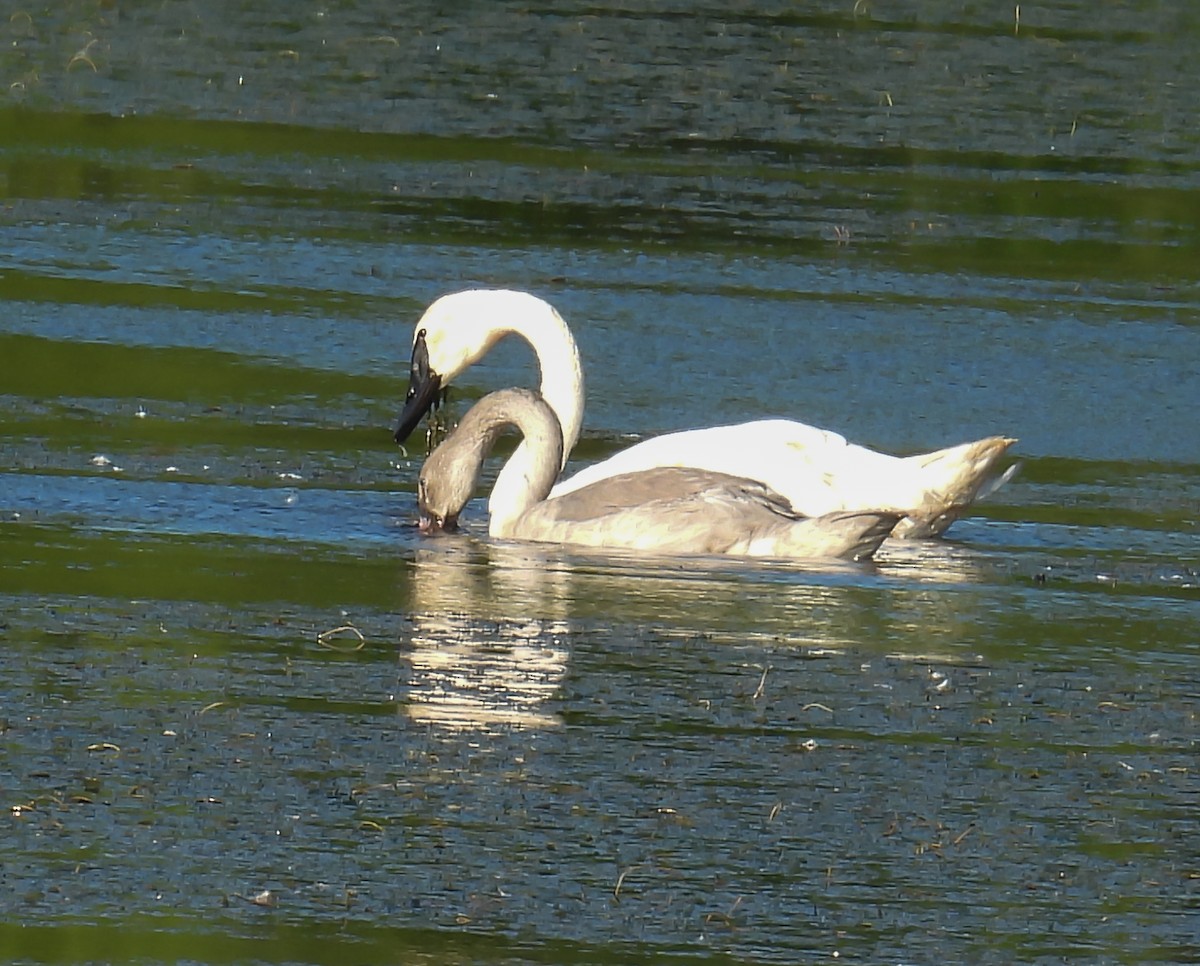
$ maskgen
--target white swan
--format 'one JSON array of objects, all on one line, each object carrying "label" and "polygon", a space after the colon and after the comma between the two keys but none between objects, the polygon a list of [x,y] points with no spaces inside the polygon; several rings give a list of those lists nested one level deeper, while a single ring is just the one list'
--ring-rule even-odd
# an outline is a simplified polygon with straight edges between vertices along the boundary
[{"label": "white swan", "polygon": [[[837,510],[885,509],[905,515],[893,536],[939,536],[975,500],[995,490],[1013,475],[1016,465],[1001,472],[996,464],[1016,440],[997,436],[910,457],[896,457],[850,443],[841,435],[782,418],[675,433],[647,439],[561,482],[551,493],[555,496],[615,474],[663,466],[688,466],[758,480],[786,498],[796,513],[813,518]],[[541,394],[559,417],[565,442],[563,462],[579,437],[584,400],[583,375],[577,346],[563,318],[548,302],[528,293],[504,290],[469,290],[440,297],[427,310],[415,327],[409,392],[394,437],[402,443],[438,399],[442,389],[506,335],[518,334],[532,345],[541,370]],[[521,484],[529,456],[523,443],[497,479],[490,505],[510,500]]]},{"label": "white swan", "polygon": [[419,473],[418,494],[422,530],[455,529],[459,513],[475,493],[484,460],[505,428],[519,429],[526,449],[525,476],[520,487],[498,501],[493,493],[488,532],[495,537],[674,554],[716,554],[801,558],[833,557],[855,560],[870,558],[900,519],[897,513],[872,511],[838,512],[815,518],[797,517],[782,497],[754,481],[687,467],[662,467],[608,477],[558,497],[547,498],[561,465],[564,441],[557,415],[537,393],[526,389],[504,389],[483,397],[463,418],[458,427],[431,453]]}]

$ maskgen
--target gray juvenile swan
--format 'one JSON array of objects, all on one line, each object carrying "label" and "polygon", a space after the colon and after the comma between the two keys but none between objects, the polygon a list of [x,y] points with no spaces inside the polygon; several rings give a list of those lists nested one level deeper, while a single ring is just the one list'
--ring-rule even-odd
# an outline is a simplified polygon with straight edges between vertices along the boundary
[{"label": "gray juvenile swan", "polygon": [[486,456],[505,429],[517,429],[524,437],[522,485],[511,487],[502,501],[492,500],[489,533],[494,537],[673,554],[717,554],[795,558],[837,558],[855,560],[870,558],[901,518],[899,513],[878,511],[835,512],[811,519],[794,514],[786,500],[761,483],[716,472],[678,467],[661,467],[608,477],[558,497],[547,499],[562,462],[563,436],[555,411],[536,393],[526,389],[505,389],[486,395],[468,412],[454,432],[428,457],[419,474],[418,493],[422,530],[455,529],[459,514],[474,494]]},{"label": "gray juvenile swan", "polygon": [[[599,479],[655,467],[692,467],[757,480],[786,499],[798,516],[817,517],[836,510],[895,510],[904,516],[892,536],[926,537],[939,535],[974,503],[1010,479],[1017,466],[1001,470],[999,464],[1015,440],[999,435],[903,458],[850,443],[841,435],[792,420],[775,418],[673,433],[647,439],[575,474],[553,488],[555,498]],[[566,440],[561,469],[580,432],[584,402],[583,371],[576,343],[562,316],[546,301],[526,292],[480,289],[444,295],[431,304],[414,329],[410,388],[395,434],[401,444],[436,401],[442,389],[510,333],[526,339],[535,351],[541,371],[540,392],[558,416]],[[523,485],[525,448],[522,444],[495,481],[492,503],[508,500],[511,489]]]}]

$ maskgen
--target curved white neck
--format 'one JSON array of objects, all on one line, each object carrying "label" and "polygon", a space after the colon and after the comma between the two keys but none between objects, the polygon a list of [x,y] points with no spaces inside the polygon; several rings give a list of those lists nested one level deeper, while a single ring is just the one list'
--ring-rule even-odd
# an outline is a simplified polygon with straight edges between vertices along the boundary
[{"label": "curved white neck", "polygon": [[585,397],[582,365],[577,345],[564,319],[549,303],[531,296],[533,304],[511,314],[495,327],[500,336],[511,333],[521,337],[533,348],[540,370],[540,394],[555,413],[562,429],[564,446],[563,465],[580,434]]},{"label": "curved white neck", "polygon": [[[510,333],[518,335],[526,340],[536,355],[541,374],[540,393],[557,417],[562,431],[563,441],[561,468],[565,467],[566,461],[580,434],[585,396],[582,366],[577,345],[564,319],[552,306],[540,299],[533,299],[534,305],[523,305],[523,310],[507,315],[494,328],[497,338]],[[513,506],[527,489],[535,461],[526,443],[522,441],[498,475],[489,502],[489,512],[495,517],[504,513],[504,508]]]}]

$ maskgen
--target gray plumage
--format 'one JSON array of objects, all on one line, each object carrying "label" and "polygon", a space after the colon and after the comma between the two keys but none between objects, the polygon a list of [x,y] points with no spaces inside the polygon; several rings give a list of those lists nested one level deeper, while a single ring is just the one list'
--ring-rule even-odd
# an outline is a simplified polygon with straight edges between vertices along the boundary
[{"label": "gray plumage", "polygon": [[518,429],[525,438],[522,487],[497,507],[494,497],[489,530],[492,536],[595,547],[616,548],[671,554],[719,554],[797,558],[828,557],[860,560],[871,556],[902,516],[890,511],[841,511],[810,518],[794,514],[787,500],[763,484],[718,472],[682,467],[659,467],[605,478],[561,496],[547,499],[561,465],[563,441],[556,415],[537,393],[522,389],[505,389],[486,396],[469,411],[457,429],[430,455],[419,476],[419,501],[424,529],[451,528],[475,491],[484,461],[496,440],[508,427]]}]

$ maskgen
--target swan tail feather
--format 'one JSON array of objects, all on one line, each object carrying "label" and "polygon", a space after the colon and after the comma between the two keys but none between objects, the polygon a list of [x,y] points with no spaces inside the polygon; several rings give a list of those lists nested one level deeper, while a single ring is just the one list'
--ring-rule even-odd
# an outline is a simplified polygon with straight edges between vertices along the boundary
[{"label": "swan tail feather", "polygon": [[919,505],[910,509],[895,530],[894,536],[910,538],[938,537],[976,501],[990,495],[1010,480],[1019,469],[1020,463],[1016,463],[1002,470],[997,465],[1000,460],[1017,441],[1011,438],[995,436],[909,458],[917,464],[923,483],[924,492]]}]

